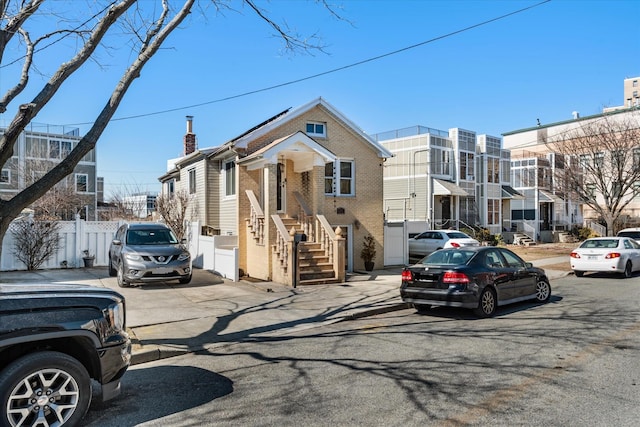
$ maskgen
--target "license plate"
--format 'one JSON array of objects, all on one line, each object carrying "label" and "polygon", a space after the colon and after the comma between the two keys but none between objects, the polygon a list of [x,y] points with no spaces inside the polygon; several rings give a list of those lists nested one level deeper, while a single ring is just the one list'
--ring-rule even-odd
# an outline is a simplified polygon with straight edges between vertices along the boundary
[{"label": "license plate", "polygon": [[163,267],[159,267],[154,269],[153,268],[153,273],[156,274],[167,274],[173,272],[173,269],[171,268]]},{"label": "license plate", "polygon": [[590,256],[588,256],[587,259],[592,260],[597,260],[598,258],[598,256],[592,255]]}]

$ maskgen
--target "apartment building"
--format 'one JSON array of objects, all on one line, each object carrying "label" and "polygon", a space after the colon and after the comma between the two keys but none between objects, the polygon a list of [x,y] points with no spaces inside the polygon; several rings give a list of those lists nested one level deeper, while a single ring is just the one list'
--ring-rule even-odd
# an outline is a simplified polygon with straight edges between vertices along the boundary
[{"label": "apartment building", "polygon": [[[511,180],[513,187],[526,197],[522,200],[515,201],[511,205],[511,220],[532,237],[544,242],[553,241],[555,232],[569,229],[574,225],[586,226],[596,229],[600,234],[616,232],[605,228],[603,218],[593,209],[579,200],[571,189],[564,189],[558,180],[561,173],[576,164],[581,164],[576,173],[585,175],[585,187],[592,186],[593,197],[600,203],[607,204],[604,192],[611,193],[619,190],[621,176],[614,172],[614,168],[604,168],[610,176],[605,179],[609,183],[599,188],[589,182],[586,166],[591,162],[625,162],[620,171],[624,181],[635,176],[639,178],[636,183],[630,183],[622,200],[626,204],[622,215],[617,222],[619,226],[640,226],[640,178],[636,168],[640,163],[640,140],[628,142],[624,150],[620,147],[616,148],[619,153],[612,152],[605,147],[592,146],[582,152],[568,153],[561,147],[575,139],[576,131],[595,127],[604,122],[610,123],[615,130],[615,124],[639,124],[631,129],[640,127],[640,98],[638,94],[640,77],[624,80],[625,104],[617,107],[604,108],[603,113],[582,117],[576,111],[572,115],[572,119],[509,132],[503,134],[504,147],[511,151]],[[617,160],[624,151],[623,159]]]},{"label": "apartment building", "polygon": [[416,126],[373,135],[373,138],[395,155],[385,161],[383,186],[385,219],[390,222],[405,221],[422,223],[422,229],[429,229],[485,227],[493,234],[511,230],[510,213],[510,201],[521,196],[510,187],[509,177],[510,153],[502,148],[501,138],[488,135],[478,135],[473,131],[457,128],[445,131],[423,126]]},{"label": "apartment building", "polygon": [[[15,144],[13,155],[0,171],[0,193],[3,199],[9,199],[43,176],[47,172],[66,157],[81,139],[79,129],[60,126],[33,123],[24,131],[20,135]],[[88,153],[76,166],[72,173],[55,186],[63,188],[74,196],[72,204],[55,214],[64,220],[73,219],[77,213],[84,219],[95,220],[97,201],[96,152],[95,149]],[[1,128],[0,133],[5,131]]]}]

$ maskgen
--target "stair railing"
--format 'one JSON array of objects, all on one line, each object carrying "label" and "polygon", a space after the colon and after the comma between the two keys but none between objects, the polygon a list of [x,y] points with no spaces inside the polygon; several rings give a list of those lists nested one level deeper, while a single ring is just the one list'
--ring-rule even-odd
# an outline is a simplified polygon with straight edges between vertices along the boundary
[{"label": "stair railing", "polygon": [[288,231],[279,215],[275,214],[271,216],[276,228],[276,235],[275,242],[273,247],[274,253],[282,268],[286,271],[291,271],[293,259],[292,255],[295,231],[295,229]]},{"label": "stair railing", "polygon": [[341,281],[344,281],[346,275],[345,270],[345,240],[342,236],[342,230],[339,226],[335,232],[324,215],[318,214],[316,217],[317,238],[316,242],[321,244],[321,248],[333,265],[335,277]]},{"label": "stair railing", "polygon": [[246,190],[247,196],[250,202],[250,217],[248,221],[250,227],[258,244],[263,246],[264,242],[264,226],[265,218],[264,213],[257,198],[252,190]]},{"label": "stair railing", "polygon": [[302,229],[303,233],[307,235],[307,241],[311,242],[315,242],[315,233],[313,221],[313,213],[306,203],[303,197],[298,191],[292,192],[298,204],[298,221]]}]

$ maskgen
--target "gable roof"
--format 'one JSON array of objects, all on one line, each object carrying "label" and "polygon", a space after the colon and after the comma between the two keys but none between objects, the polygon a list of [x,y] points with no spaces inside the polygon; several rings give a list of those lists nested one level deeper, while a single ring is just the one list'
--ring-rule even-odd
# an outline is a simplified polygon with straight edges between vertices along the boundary
[{"label": "gable roof", "polygon": [[309,111],[317,106],[322,106],[332,115],[347,126],[357,135],[363,138],[366,143],[382,158],[388,158],[393,157],[393,154],[367,134],[360,128],[343,114],[321,97],[320,97],[308,103],[294,109],[288,109],[276,115],[239,136],[228,142],[235,147],[240,148],[246,148],[249,142],[294,119]]},{"label": "gable roof", "polygon": [[302,172],[310,170],[315,166],[324,166],[327,162],[336,160],[337,156],[330,151],[319,144],[303,132],[299,131],[295,133],[276,140],[264,147],[239,160],[238,163],[247,166],[250,170],[262,167],[266,164],[274,164],[278,162],[278,156],[284,154],[290,158],[294,158],[295,172]]}]

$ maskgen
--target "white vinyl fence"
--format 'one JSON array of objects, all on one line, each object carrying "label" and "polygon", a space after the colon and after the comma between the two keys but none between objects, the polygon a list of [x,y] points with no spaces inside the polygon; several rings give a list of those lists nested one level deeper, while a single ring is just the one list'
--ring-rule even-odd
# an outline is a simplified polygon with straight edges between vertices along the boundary
[{"label": "white vinyl fence", "polygon": [[[60,221],[60,236],[61,242],[59,251],[42,265],[40,269],[77,268],[84,266],[83,255],[85,250],[95,257],[94,266],[107,266],[109,261],[109,246],[122,222],[108,221],[85,221],[78,218],[74,221]],[[238,240],[237,236],[203,236],[199,234],[200,228],[199,222],[190,224],[188,240],[188,247],[193,259],[193,267],[210,270],[223,277],[233,281],[239,281]],[[0,271],[26,270],[26,266],[15,257],[15,241],[11,226],[2,241],[2,256],[0,262]]]},{"label": "white vinyl fence", "polygon": [[[60,221],[60,234],[61,243],[59,251],[39,268],[43,269],[72,268],[83,267],[83,250],[88,250],[91,255],[95,256],[94,266],[107,266],[109,246],[121,222],[99,221],[85,221],[78,218],[74,221]],[[26,270],[26,266],[15,257],[15,241],[13,233],[14,229],[11,225],[2,242],[2,256],[0,262],[0,271]]]},{"label": "white vinyl fence", "polygon": [[200,235],[200,226],[199,222],[194,222],[190,224],[189,233],[189,250],[192,256],[193,267],[212,271],[221,276],[235,282],[239,280],[239,260],[238,237],[233,235],[229,236],[208,236]]}]

